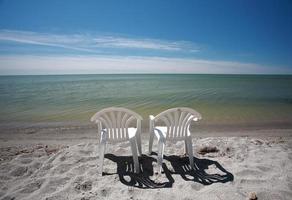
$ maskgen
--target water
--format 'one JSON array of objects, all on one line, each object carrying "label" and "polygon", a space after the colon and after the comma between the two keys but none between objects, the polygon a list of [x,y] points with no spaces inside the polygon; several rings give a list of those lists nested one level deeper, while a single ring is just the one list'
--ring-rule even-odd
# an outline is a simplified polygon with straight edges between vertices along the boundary
[{"label": "water", "polygon": [[120,106],[132,109],[143,116],[146,126],[149,114],[156,114],[163,110],[173,107],[184,106],[193,108],[202,114],[203,118],[201,124],[208,126],[218,125],[243,126],[251,126],[255,124],[266,125],[292,125],[292,76],[276,75],[50,75],[46,76],[0,76],[0,124],[15,123],[44,123],[59,122],[63,123],[70,122],[87,123],[92,115],[100,109],[111,106]]}]

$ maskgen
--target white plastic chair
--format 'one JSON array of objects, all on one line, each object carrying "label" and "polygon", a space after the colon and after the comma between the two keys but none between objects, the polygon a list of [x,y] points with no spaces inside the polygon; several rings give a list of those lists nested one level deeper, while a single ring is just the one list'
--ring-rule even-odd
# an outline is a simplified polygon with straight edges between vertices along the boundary
[{"label": "white plastic chair", "polygon": [[[190,125],[192,121],[197,121],[202,119],[201,114],[191,108],[179,107],[177,108],[173,108],[162,112],[155,117],[151,115],[149,116],[150,120],[150,124],[149,129],[150,133],[149,148],[149,154],[153,153],[152,152],[152,148],[154,135],[158,138],[158,160],[157,162],[159,167],[158,172],[161,174],[163,157],[166,140],[185,140],[185,150],[189,157],[189,161],[193,170],[194,168],[192,140],[190,129]],[[154,125],[160,120],[165,126],[158,126]]]},{"label": "white plastic chair", "polygon": [[[100,170],[101,176],[103,171],[103,164],[104,156],[106,148],[106,143],[109,142],[114,143],[128,141],[130,142],[133,157],[135,174],[140,172],[137,150],[137,148],[140,156],[142,154],[141,141],[141,123],[142,117],[136,113],[128,109],[119,107],[109,107],[111,108],[106,108],[98,112],[91,117],[91,121],[98,124],[98,132],[100,135],[99,152],[100,166]],[[135,121],[136,123],[136,127],[131,127]]]}]

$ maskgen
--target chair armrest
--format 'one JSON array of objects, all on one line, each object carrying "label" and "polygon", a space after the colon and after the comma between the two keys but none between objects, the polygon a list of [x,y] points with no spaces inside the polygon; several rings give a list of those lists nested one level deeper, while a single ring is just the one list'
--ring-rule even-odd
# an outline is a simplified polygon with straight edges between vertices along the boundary
[{"label": "chair armrest", "polygon": [[201,117],[197,117],[193,118],[193,121],[198,121],[202,119]]},{"label": "chair armrest", "polygon": [[149,115],[149,128],[150,134],[152,134],[154,130],[154,121],[155,117],[153,115]]}]

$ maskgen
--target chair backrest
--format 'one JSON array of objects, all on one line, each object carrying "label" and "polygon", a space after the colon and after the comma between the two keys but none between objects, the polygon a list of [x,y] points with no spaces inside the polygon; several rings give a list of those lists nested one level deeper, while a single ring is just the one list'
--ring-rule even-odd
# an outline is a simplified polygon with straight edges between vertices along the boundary
[{"label": "chair backrest", "polygon": [[142,117],[138,114],[128,109],[120,107],[111,107],[100,110],[91,117],[91,121],[97,123],[99,131],[103,130],[104,128],[107,133],[107,140],[117,141],[121,141],[126,140],[129,138],[128,133],[128,129],[132,123],[133,124],[136,120],[136,128],[137,128],[139,132],[141,128],[141,123]]},{"label": "chair backrest", "polygon": [[161,121],[167,126],[167,130],[166,137],[175,139],[176,138],[182,138],[188,136],[188,133],[190,125],[192,121],[197,121],[201,119],[202,119],[201,114],[194,110],[190,108],[182,107],[178,107],[176,108],[169,109],[165,111],[164,111],[159,114],[154,118],[154,122]]}]

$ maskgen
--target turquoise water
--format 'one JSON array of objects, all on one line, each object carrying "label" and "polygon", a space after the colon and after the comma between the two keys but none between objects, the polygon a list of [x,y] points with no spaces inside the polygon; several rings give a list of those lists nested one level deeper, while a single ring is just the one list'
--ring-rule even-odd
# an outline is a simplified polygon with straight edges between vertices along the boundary
[{"label": "turquoise water", "polygon": [[192,107],[201,113],[203,117],[202,124],[209,125],[223,124],[228,125],[240,124],[244,126],[255,124],[281,124],[292,125],[292,76],[276,75],[55,75],[46,76],[0,76],[0,124],[10,123],[69,122],[88,122],[91,116],[100,109],[111,106],[120,106],[132,109],[147,119],[149,114],[156,114],[165,109],[180,106]]}]

